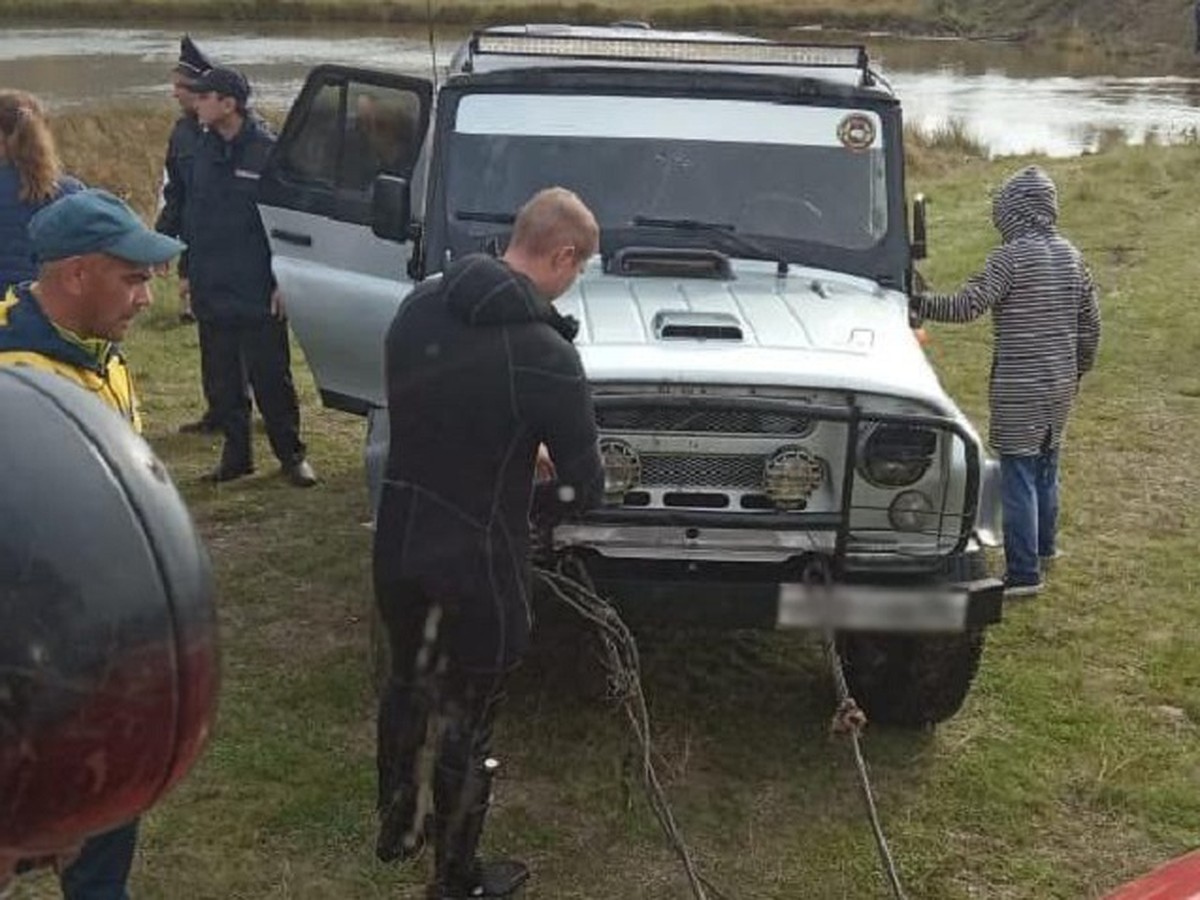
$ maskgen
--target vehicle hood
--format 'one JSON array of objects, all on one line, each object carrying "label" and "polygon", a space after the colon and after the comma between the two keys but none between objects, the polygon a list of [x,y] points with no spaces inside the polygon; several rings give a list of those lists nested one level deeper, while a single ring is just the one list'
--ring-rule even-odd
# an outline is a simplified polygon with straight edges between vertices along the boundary
[{"label": "vehicle hood", "polygon": [[[652,277],[625,278],[590,270],[555,305],[581,322],[576,342],[590,380],[596,383],[614,381],[816,388],[876,393],[922,400],[941,410],[953,408],[908,324],[907,297],[869,281],[820,270],[792,267],[787,277],[776,277],[773,263],[735,269],[736,277],[730,281]],[[662,312],[715,314],[736,319],[743,334],[738,340],[661,337],[655,331],[655,316]]]}]

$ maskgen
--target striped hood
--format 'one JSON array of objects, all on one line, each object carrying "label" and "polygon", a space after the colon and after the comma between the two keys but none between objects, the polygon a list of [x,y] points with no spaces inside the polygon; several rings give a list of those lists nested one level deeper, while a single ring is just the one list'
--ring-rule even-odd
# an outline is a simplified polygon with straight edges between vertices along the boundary
[{"label": "striped hood", "polygon": [[1048,236],[1057,232],[1058,206],[1056,186],[1053,181],[1039,166],[1029,166],[1016,173],[1005,182],[993,200],[993,222],[1006,244],[1026,236]]}]

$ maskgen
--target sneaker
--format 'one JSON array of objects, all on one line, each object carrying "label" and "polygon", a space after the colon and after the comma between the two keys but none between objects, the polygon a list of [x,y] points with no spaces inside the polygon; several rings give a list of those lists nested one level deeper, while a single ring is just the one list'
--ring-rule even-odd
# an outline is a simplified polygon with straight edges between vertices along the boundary
[{"label": "sneaker", "polygon": [[1044,585],[1041,580],[1031,583],[1012,582],[1006,579],[1004,589],[1004,599],[1012,599],[1029,598],[1038,595]]}]

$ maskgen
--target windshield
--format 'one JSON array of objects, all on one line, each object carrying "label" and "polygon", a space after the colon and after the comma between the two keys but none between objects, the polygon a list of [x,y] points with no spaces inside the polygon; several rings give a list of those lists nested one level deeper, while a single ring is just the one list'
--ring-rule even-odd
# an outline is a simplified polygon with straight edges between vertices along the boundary
[{"label": "windshield", "polygon": [[[504,230],[499,225],[539,188],[555,185],[571,187],[593,209],[605,235],[620,234],[644,242],[648,228],[657,239],[665,229],[652,223],[669,219],[718,224],[723,229],[768,245],[771,253],[801,263],[800,244],[821,245],[854,251],[872,248],[885,237],[888,226],[887,174],[883,131],[879,115],[870,110],[705,98],[481,93],[464,96],[458,105],[454,132],[450,135],[446,217],[455,254],[478,249]],[[676,229],[662,240],[671,245],[705,246],[740,256],[757,255],[702,228]]]}]

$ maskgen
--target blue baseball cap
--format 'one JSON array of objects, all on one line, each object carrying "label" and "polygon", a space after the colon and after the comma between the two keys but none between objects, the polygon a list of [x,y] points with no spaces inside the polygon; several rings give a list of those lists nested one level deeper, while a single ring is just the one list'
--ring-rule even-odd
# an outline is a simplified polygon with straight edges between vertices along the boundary
[{"label": "blue baseball cap", "polygon": [[170,261],[187,247],[183,242],[148,229],[130,207],[111,193],[100,189],[85,189],[62,197],[39,210],[30,220],[28,231],[37,260],[41,263],[93,253],[101,253],[117,257],[139,265],[159,265]]}]

